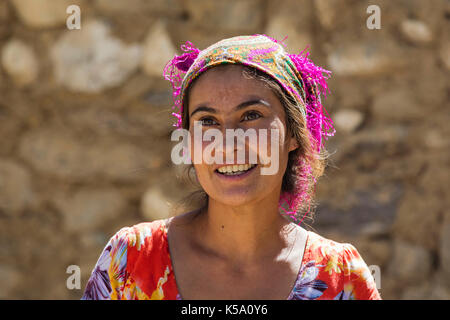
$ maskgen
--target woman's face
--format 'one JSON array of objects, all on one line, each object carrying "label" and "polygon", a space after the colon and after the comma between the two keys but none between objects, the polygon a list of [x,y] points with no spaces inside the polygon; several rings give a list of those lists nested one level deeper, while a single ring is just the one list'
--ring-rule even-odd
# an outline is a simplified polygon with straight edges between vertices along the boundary
[{"label": "woman's face", "polygon": [[[229,65],[218,67],[213,67],[202,74],[192,85],[189,92],[188,108],[189,118],[189,129],[191,137],[191,155],[194,155],[194,142],[202,147],[203,152],[208,145],[216,141],[201,141],[194,134],[194,121],[201,121],[203,134],[210,129],[218,129],[222,134],[223,150],[211,153],[210,159],[221,159],[211,164],[207,164],[204,156],[201,163],[194,165],[199,182],[210,198],[227,205],[236,206],[258,202],[269,196],[279,196],[283,177],[287,164],[289,152],[299,147],[296,141],[291,135],[286,135],[287,129],[285,119],[285,111],[277,96],[259,80],[245,78],[242,73],[243,67],[239,65]],[[245,132],[249,129],[254,129],[258,138],[255,143],[245,138],[245,163],[250,165],[250,149],[256,153],[256,166],[248,170],[235,173],[227,172],[230,165],[227,161],[227,155],[233,159],[233,164],[238,164],[237,155],[238,148],[236,139],[233,147],[226,143],[226,129],[241,129]],[[266,147],[261,143],[262,139],[267,141]],[[265,129],[267,139],[260,129]],[[272,162],[268,164],[264,163],[268,158]],[[260,172],[265,166],[266,174]],[[278,132],[278,138],[273,132]]]}]

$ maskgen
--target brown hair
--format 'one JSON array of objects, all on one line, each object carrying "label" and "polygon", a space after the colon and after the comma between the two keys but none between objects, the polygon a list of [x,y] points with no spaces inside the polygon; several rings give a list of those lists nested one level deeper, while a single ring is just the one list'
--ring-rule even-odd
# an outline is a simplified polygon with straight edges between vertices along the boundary
[{"label": "brown hair", "polygon": [[[311,143],[311,136],[297,102],[281,87],[275,79],[258,69],[247,66],[243,66],[243,76],[249,79],[253,79],[261,81],[270,89],[271,89],[281,102],[285,111],[287,127],[287,132],[293,135],[297,140],[299,147],[289,153],[287,167],[283,177],[281,193],[286,192],[293,193],[300,178],[299,173],[300,168],[298,164],[299,157],[303,158],[305,163],[311,167],[311,174],[304,178],[303,187],[309,200],[306,202],[301,203],[297,211],[297,215],[301,216],[309,210],[308,218],[312,219],[314,210],[317,204],[314,200],[315,182],[323,175],[326,165],[326,160],[330,154],[323,148],[320,153],[314,150]],[[194,166],[192,164],[186,167],[185,177],[192,184],[198,188],[179,202],[177,208],[182,207],[184,211],[194,210],[199,212],[207,207],[209,198],[205,191],[200,186],[196,178]],[[189,130],[189,116],[188,112],[189,88],[187,88],[183,106],[182,119],[182,128]],[[220,65],[213,68],[222,68],[228,65]],[[195,82],[198,78],[196,78],[190,86]]]}]

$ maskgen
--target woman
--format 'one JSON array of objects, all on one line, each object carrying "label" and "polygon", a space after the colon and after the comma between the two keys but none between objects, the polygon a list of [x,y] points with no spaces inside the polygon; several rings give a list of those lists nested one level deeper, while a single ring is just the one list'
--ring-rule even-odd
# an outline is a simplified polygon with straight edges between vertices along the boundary
[{"label": "woman", "polygon": [[[240,145],[245,152],[244,162],[236,162],[238,148],[224,140],[224,148],[215,149],[209,156],[215,161],[193,161],[194,174],[206,196],[204,205],[196,210],[169,219],[143,223],[121,229],[110,240],[100,257],[87,285],[82,299],[381,299],[369,269],[353,246],[326,239],[311,231],[307,231],[299,225],[310,209],[316,181],[323,173],[326,152],[322,144],[322,138],[334,134],[331,119],[323,114],[320,95],[327,90],[326,82],[329,72],[314,65],[303,52],[297,55],[286,53],[281,43],[265,35],[252,35],[225,39],[200,52],[189,42],[182,48],[186,53],[174,57],[166,67],[164,75],[173,85],[177,121],[176,126],[188,130],[193,136],[187,153],[192,161],[196,139],[194,127],[200,125],[202,135],[213,128],[225,135],[226,130],[257,131],[257,143],[246,142]],[[203,139],[200,143],[202,152],[212,143]],[[262,171],[273,164],[277,169],[268,175]],[[250,161],[251,149],[256,153],[256,161]],[[232,163],[224,159],[231,154]],[[263,137],[267,139],[262,149]]]}]

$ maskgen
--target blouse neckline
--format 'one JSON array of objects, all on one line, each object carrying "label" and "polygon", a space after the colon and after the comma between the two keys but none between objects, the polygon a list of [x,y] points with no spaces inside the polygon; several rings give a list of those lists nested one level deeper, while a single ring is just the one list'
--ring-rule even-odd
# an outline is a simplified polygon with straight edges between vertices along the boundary
[{"label": "blouse neckline", "polygon": [[[172,262],[172,258],[170,252],[170,247],[168,239],[168,221],[171,219],[164,219],[162,222],[164,230],[163,234],[164,238],[164,245],[166,252],[168,256],[169,269],[173,275],[175,285],[177,300],[183,300],[178,287]],[[289,294],[285,300],[290,300],[293,296],[296,285],[302,274],[301,274],[306,260],[308,262],[310,247],[310,231],[305,230],[307,233],[305,246],[301,263],[295,280],[292,286],[292,288]]]}]

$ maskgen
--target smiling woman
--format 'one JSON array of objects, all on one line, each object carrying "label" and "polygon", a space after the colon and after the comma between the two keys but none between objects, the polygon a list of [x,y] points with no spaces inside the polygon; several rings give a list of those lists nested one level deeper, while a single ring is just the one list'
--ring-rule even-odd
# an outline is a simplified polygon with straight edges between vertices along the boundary
[{"label": "smiling woman", "polygon": [[[235,65],[219,65],[207,71],[200,77],[194,80],[186,94],[187,107],[183,109],[182,117],[184,128],[192,131],[193,121],[200,121],[207,130],[211,128],[226,129],[237,131],[241,129],[247,132],[253,129],[257,132],[276,132],[281,140],[271,139],[271,134],[264,140],[260,133],[256,141],[273,141],[277,148],[269,143],[266,150],[262,150],[260,143],[257,147],[247,146],[251,150],[243,150],[247,158],[251,157],[253,150],[257,150],[260,160],[266,154],[269,159],[276,163],[278,170],[274,173],[283,176],[281,191],[285,197],[290,196],[291,203],[297,200],[295,205],[291,204],[290,218],[298,222],[309,210],[310,216],[314,206],[313,197],[315,182],[323,173],[327,153],[323,147],[318,153],[313,148],[303,115],[298,105],[275,80],[265,73],[252,67],[237,64]],[[237,105],[232,111],[222,108],[207,107],[202,103],[195,107],[195,100],[202,99],[201,94],[206,95],[207,100],[216,100],[231,99],[221,104],[232,106]],[[225,115],[236,118],[237,125],[228,127],[221,126],[217,118]],[[204,203],[200,205],[206,207],[208,198],[208,192],[202,188]],[[292,144],[286,154],[280,155],[281,150],[278,146],[285,149],[288,143]],[[198,91],[198,87],[205,88],[203,93]],[[227,156],[234,153],[228,151]],[[225,94],[227,90],[233,92]],[[277,156],[272,154],[276,150]]]},{"label": "smiling woman", "polygon": [[[169,62],[164,73],[174,88],[176,127],[195,133],[197,123],[201,125],[200,150],[208,149],[213,143],[220,142],[225,147],[214,150],[211,154],[215,161],[208,159],[193,163],[191,167],[204,195],[204,202],[194,210],[169,219],[143,223],[121,229],[112,237],[102,253],[87,285],[83,299],[332,299],[380,299],[374,280],[367,266],[353,245],[335,242],[301,227],[303,219],[311,210],[315,185],[324,171],[327,154],[322,141],[323,137],[334,135],[331,118],[324,115],[320,95],[325,92],[328,71],[314,65],[306,54],[292,55],[286,53],[281,43],[262,34],[224,39],[200,52],[188,42],[182,49],[186,52]],[[202,137],[211,130],[222,133],[231,130],[243,143],[235,145],[229,141],[211,141]],[[263,174],[264,168],[269,165],[263,156],[270,152],[270,163],[277,162],[277,170],[271,174]],[[191,134],[189,156],[195,153],[196,134]],[[245,140],[245,133],[256,132],[257,140]],[[241,150],[245,156],[240,163],[236,159]],[[254,162],[249,156],[252,150],[257,154]],[[262,139],[262,132],[267,132],[267,140]]]}]

